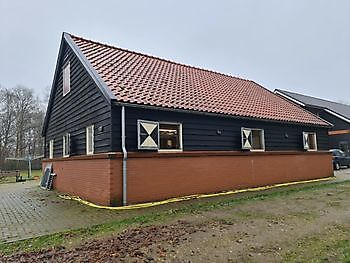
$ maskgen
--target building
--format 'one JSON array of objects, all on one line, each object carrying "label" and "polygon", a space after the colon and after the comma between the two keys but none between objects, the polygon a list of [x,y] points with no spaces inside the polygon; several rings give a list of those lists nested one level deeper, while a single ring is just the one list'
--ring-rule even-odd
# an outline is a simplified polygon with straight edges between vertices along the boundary
[{"label": "building", "polygon": [[278,96],[252,81],[189,66],[99,43],[64,33],[62,39],[46,116],[43,129],[46,147],[43,167],[50,162],[56,175],[54,185],[58,191],[78,196],[98,204],[115,205],[152,201],[198,193],[207,193],[332,176],[331,156],[328,152],[328,134],[329,124],[317,116]]},{"label": "building", "polygon": [[339,149],[343,150],[346,154],[350,156],[350,105],[347,105],[313,97],[282,90],[276,89],[275,93],[297,104],[327,121],[334,126],[328,131],[329,137],[330,148]]}]

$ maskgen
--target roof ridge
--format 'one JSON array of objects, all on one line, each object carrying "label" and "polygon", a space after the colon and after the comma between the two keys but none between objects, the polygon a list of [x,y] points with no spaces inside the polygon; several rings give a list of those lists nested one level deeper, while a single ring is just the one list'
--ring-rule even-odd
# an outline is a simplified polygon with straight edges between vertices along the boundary
[{"label": "roof ridge", "polygon": [[321,98],[309,95],[305,95],[300,93],[284,90],[280,89],[275,89],[282,92],[286,92],[302,96],[308,97],[314,99],[322,100],[323,101],[332,103],[339,104],[343,106],[349,107],[350,109],[350,105],[348,105],[344,103],[340,102],[336,102],[334,101]]},{"label": "roof ridge", "polygon": [[111,48],[138,55],[144,56],[150,58],[155,59],[173,64],[190,68],[198,70],[205,71],[210,73],[214,73],[223,76],[233,78],[240,80],[254,82],[253,80],[247,79],[216,71],[191,65],[178,62],[163,58],[143,53],[136,51],[130,50],[125,48],[121,48],[110,44],[108,44],[93,40],[67,33],[68,34],[72,37],[75,38],[90,42],[96,44]]}]

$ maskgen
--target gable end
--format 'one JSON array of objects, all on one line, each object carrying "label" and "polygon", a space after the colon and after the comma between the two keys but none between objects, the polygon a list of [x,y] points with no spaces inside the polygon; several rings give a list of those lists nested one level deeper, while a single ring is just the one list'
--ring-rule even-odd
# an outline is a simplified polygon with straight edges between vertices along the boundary
[{"label": "gable end", "polygon": [[44,121],[42,129],[42,136],[45,136],[52,106],[53,101],[53,97],[55,93],[55,89],[57,85],[57,80],[61,70],[64,59],[63,55],[65,48],[70,48],[76,56],[96,85],[100,90],[104,96],[106,102],[110,105],[112,100],[116,99],[114,95],[113,95],[111,91],[101,78],[93,67],[73,41],[69,34],[64,32],[62,35],[55,71],[48,104]]}]

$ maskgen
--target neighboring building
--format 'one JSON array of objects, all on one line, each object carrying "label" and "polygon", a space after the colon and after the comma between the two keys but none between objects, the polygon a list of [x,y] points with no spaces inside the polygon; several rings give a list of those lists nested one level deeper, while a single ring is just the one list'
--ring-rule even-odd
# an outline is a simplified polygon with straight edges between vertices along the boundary
[{"label": "neighboring building", "polygon": [[64,33],[62,39],[51,93],[43,129],[46,147],[44,165],[51,162],[55,174],[54,187],[59,191],[78,196],[99,204],[115,205],[151,201],[198,193],[207,193],[294,181],[327,177],[333,174],[330,154],[328,150],[328,134],[329,124],[320,118],[278,96],[252,81],[242,79],[177,63],[95,42]]},{"label": "neighboring building", "polygon": [[339,149],[343,150],[347,155],[350,155],[350,105],[347,105],[313,97],[295,93],[283,90],[276,89],[275,93],[297,104],[327,121],[333,125],[333,126],[328,133],[329,135],[330,148]]}]

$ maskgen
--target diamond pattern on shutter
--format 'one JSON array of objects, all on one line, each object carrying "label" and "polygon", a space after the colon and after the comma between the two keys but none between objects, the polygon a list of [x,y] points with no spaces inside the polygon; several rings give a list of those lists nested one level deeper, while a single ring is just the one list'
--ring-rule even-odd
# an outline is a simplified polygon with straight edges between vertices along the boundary
[{"label": "diamond pattern on shutter", "polygon": [[307,150],[310,148],[309,141],[309,136],[307,132],[303,132],[303,139],[304,149]]},{"label": "diamond pattern on shutter", "polygon": [[242,135],[241,133],[242,139],[242,149],[251,149],[252,147],[252,137],[251,133],[252,135],[251,129],[243,128],[241,130]]},{"label": "diamond pattern on shutter", "polygon": [[159,126],[158,122],[139,120],[138,121],[138,149],[143,149],[154,150],[158,149],[159,139],[159,134],[158,129],[159,131]]}]

